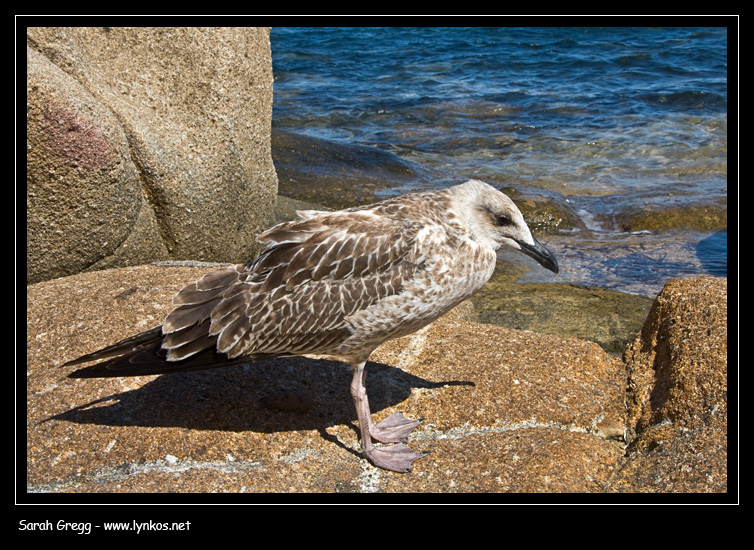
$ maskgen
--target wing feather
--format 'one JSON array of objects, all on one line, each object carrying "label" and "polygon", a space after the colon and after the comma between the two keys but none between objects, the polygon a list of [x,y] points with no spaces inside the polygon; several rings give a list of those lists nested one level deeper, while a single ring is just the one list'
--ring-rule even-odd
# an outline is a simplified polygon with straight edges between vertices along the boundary
[{"label": "wing feather", "polygon": [[[381,298],[399,292],[403,285],[423,267],[415,261],[415,237],[423,225],[412,221],[389,219],[367,212],[324,213],[300,221],[281,224],[262,234],[258,240],[267,245],[265,252],[256,260],[247,265],[248,272],[237,285],[241,288],[227,291],[212,313],[212,333],[218,336],[218,350],[234,358],[237,354],[276,353],[293,350],[300,353],[317,351],[316,338],[311,338],[311,332],[318,332],[321,345],[347,336],[350,329],[346,321],[348,316],[371,305]],[[240,295],[253,295],[253,299],[239,300]]]},{"label": "wing feather", "polygon": [[77,363],[102,357],[122,356],[76,372],[71,376],[105,376],[169,372],[221,366],[241,360],[307,353],[326,353],[348,338],[352,330],[348,317],[387,296],[399,293],[405,284],[424,268],[423,259],[416,246],[416,236],[424,225],[418,222],[381,216],[366,209],[338,212],[307,212],[302,220],[280,224],[259,236],[258,240],[267,247],[253,262],[222,268],[211,272],[179,291],[173,299],[175,309],[168,314],[163,325],[70,363]]}]

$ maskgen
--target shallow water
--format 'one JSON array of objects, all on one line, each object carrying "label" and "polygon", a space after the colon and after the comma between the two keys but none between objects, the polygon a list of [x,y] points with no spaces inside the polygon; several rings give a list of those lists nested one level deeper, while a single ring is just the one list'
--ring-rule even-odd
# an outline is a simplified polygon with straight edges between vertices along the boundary
[{"label": "shallow water", "polygon": [[[473,177],[499,185],[563,198],[581,218],[586,228],[541,236],[561,260],[561,273],[556,276],[533,268],[529,278],[594,285],[648,295],[658,292],[667,278],[705,274],[727,275],[727,234],[681,227],[657,232],[624,233],[609,221],[626,209],[683,206],[727,198],[727,30],[721,28],[429,28],[273,28],[271,35],[275,81],[273,123],[276,128],[332,140],[380,148],[440,172],[431,185],[441,188]],[[403,193],[427,182],[402,182],[385,194]]]}]

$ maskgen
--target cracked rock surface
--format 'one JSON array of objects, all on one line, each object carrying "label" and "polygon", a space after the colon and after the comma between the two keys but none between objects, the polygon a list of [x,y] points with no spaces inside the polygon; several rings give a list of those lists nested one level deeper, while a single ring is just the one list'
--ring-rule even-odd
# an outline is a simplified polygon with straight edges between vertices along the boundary
[{"label": "cracked rock surface", "polygon": [[[407,417],[424,419],[407,442],[412,449],[430,452],[405,475],[376,469],[361,458],[347,366],[326,357],[285,358],[192,373],[118,379],[69,380],[59,365],[74,357],[160,323],[170,307],[171,294],[209,269],[205,267],[171,267],[150,265],[82,274],[27,286],[27,492],[634,492],[659,490],[726,491],[724,433],[708,454],[683,465],[695,472],[672,485],[656,486],[658,460],[647,460],[653,453],[690,452],[687,447],[626,447],[625,434],[635,434],[626,410],[627,366],[590,342],[476,323],[468,302],[416,334],[384,344],[371,357],[366,381],[376,421],[400,410]],[[680,483],[693,479],[696,487]]]}]

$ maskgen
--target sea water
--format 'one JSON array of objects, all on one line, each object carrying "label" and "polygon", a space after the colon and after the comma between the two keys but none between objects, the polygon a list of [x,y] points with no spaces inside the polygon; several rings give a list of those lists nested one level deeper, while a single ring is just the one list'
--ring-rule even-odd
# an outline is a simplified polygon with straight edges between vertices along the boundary
[{"label": "sea water", "polygon": [[[595,285],[648,295],[656,293],[669,278],[708,274],[727,276],[727,232],[698,231],[688,226],[627,234],[609,221],[631,208],[670,207],[727,200],[727,28],[715,28],[510,28],[275,27],[271,32],[274,80],[273,125],[277,128],[326,139],[383,149],[436,170],[444,175],[431,184],[441,188],[473,178],[559,198],[581,217],[582,228],[541,237],[560,259],[560,275],[532,269],[530,279]],[[414,190],[404,185],[389,191],[397,194]]]}]

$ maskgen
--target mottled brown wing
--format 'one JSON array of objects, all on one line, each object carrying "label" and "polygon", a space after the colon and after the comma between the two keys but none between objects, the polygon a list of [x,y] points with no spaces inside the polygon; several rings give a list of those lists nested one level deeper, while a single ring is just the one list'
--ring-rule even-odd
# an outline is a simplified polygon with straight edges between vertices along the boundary
[{"label": "mottled brown wing", "polygon": [[164,322],[162,347],[168,350],[167,359],[172,362],[185,359],[212,346],[229,358],[267,356],[325,352],[350,334],[347,316],[367,307],[383,297],[400,292],[406,282],[422,269],[423,258],[416,252],[415,238],[422,225],[415,222],[385,218],[368,211],[324,213],[299,221],[281,224],[260,235],[258,240],[267,246],[266,250],[250,264],[233,266],[212,272],[180,291],[174,298],[175,309]]}]

